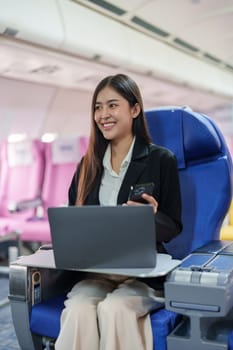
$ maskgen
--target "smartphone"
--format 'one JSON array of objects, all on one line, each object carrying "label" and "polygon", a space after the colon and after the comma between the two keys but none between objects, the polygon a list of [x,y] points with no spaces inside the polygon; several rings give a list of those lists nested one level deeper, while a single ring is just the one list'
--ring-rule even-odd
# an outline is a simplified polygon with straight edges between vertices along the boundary
[{"label": "smartphone", "polygon": [[129,200],[142,203],[145,204],[149,202],[145,201],[142,197],[142,194],[145,193],[149,195],[151,195],[153,194],[154,184],[153,182],[149,182],[151,183],[138,184],[131,186],[129,195],[128,200]]}]

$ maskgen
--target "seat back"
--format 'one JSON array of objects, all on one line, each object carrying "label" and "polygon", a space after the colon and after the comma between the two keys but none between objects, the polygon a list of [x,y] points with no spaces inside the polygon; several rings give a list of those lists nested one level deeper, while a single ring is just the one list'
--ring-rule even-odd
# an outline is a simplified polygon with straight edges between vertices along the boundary
[{"label": "seat back", "polygon": [[87,136],[81,136],[79,137],[79,141],[80,157],[82,157],[86,152],[88,147],[89,141],[89,137]]},{"label": "seat back", "polygon": [[154,143],[168,148],[176,155],[178,166],[181,190],[182,202],[182,213],[183,229],[180,235],[169,243],[165,244],[167,251],[175,258],[182,259],[192,251],[213,239],[219,239],[221,225],[230,205],[232,194],[232,161],[225,141],[221,132],[213,121],[206,116],[195,112],[186,107],[169,107],[145,111],[149,130]]},{"label": "seat back", "polygon": [[9,208],[13,208],[15,204],[23,200],[32,200],[40,196],[42,186],[44,171],[44,155],[43,144],[38,140],[29,140],[15,143],[3,142],[1,146],[0,157],[1,168],[0,169],[0,217],[10,217],[25,218],[34,215],[34,208],[23,211],[19,213],[10,213]]},{"label": "seat back", "polygon": [[45,215],[47,215],[47,211],[48,207],[58,206],[63,205],[67,205],[68,201],[68,190],[74,173],[78,162],[86,150],[86,138],[61,138],[54,141],[54,142],[45,144],[45,159],[46,163],[44,180],[42,194],[43,204],[44,202]]}]

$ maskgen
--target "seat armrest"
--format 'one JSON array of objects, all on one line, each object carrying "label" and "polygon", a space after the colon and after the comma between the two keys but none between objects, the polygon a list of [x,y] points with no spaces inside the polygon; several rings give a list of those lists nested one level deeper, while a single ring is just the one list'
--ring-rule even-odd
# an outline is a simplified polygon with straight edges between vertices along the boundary
[{"label": "seat armrest", "polygon": [[8,205],[8,211],[13,213],[14,212],[19,212],[30,209],[35,209],[39,207],[42,207],[42,202],[41,198],[37,197],[39,198],[35,198],[27,200],[23,200],[19,202],[10,202]]},{"label": "seat armrest", "polygon": [[[50,268],[40,268],[20,265],[15,262],[10,265],[9,284],[9,295],[12,317],[17,338],[21,348],[23,349],[42,350],[42,342],[41,337],[31,333],[30,328],[30,319],[33,303],[36,303],[40,301],[45,301],[53,297],[62,296],[66,296],[67,293],[72,287],[81,277],[77,271],[70,271],[58,270]],[[39,279],[33,280],[33,276],[39,276]]]},{"label": "seat armrest", "polygon": [[51,243],[49,244],[44,244],[38,248],[40,249],[38,250],[52,250],[53,248],[52,244]]},{"label": "seat armrest", "polygon": [[18,265],[17,262],[10,265],[9,286],[9,299],[16,299],[28,303],[30,309],[33,303],[33,299],[35,284],[33,280],[33,275],[38,272],[40,287],[40,300],[46,300],[51,297],[56,296],[67,294],[72,287],[75,283],[83,278],[83,273],[78,271],[70,271],[60,270],[49,268],[41,268]]}]

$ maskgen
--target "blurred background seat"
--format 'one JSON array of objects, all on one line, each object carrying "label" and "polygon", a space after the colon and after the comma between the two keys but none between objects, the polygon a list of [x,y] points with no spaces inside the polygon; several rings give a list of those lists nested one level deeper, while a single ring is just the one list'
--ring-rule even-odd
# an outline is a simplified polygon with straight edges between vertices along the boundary
[{"label": "blurred background seat", "polygon": [[45,164],[44,179],[41,194],[42,204],[39,215],[32,216],[25,221],[22,227],[21,240],[24,242],[28,241],[31,242],[46,243],[51,242],[50,228],[49,227],[47,212],[48,207],[63,206],[68,204],[68,190],[75,170],[80,159],[86,150],[87,144],[87,138],[83,137],[77,138],[67,138],[57,139],[51,143],[47,143],[44,145],[45,151]]},{"label": "blurred background seat", "polygon": [[15,239],[20,238],[23,222],[29,218],[35,215],[37,208],[41,203],[41,191],[44,175],[44,150],[42,142],[38,140],[28,140],[26,141],[11,143],[6,141],[2,143],[0,152],[0,161],[1,165],[0,170],[0,241],[7,241],[15,237]]}]

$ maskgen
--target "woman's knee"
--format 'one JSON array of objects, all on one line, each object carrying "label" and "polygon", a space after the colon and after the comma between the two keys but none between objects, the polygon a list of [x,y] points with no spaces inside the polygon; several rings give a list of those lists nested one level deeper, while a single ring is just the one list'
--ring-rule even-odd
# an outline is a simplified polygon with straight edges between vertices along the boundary
[{"label": "woman's knee", "polygon": [[86,298],[78,296],[74,296],[70,298],[68,298],[65,302],[65,306],[66,312],[69,312],[82,317],[81,315],[89,314],[95,312],[96,314],[96,302],[91,298]]},{"label": "woman's knee", "polygon": [[97,307],[97,311],[98,317],[101,317],[102,315],[107,316],[105,315],[109,314],[113,316],[115,314],[119,314],[123,312],[127,307],[126,303],[126,298],[119,297],[113,296],[107,296],[104,300],[99,303]]}]

